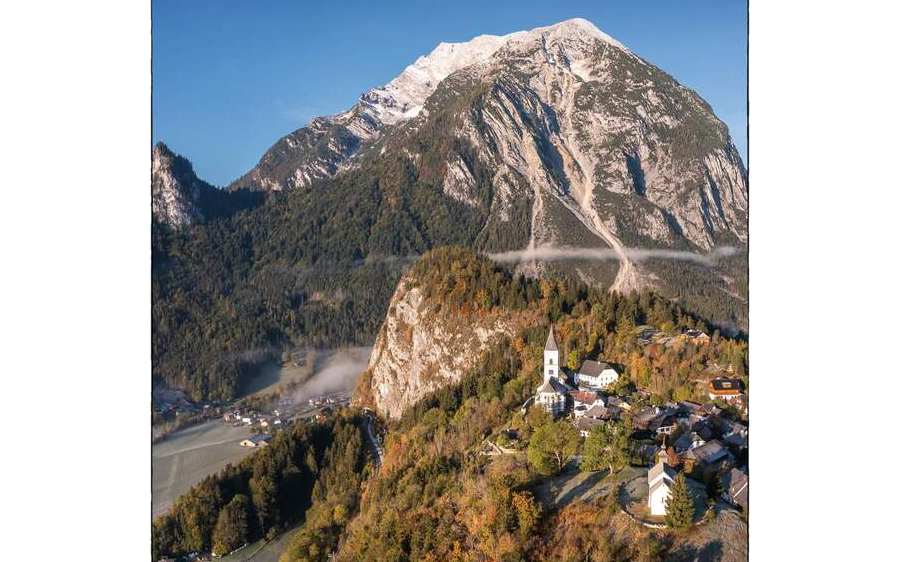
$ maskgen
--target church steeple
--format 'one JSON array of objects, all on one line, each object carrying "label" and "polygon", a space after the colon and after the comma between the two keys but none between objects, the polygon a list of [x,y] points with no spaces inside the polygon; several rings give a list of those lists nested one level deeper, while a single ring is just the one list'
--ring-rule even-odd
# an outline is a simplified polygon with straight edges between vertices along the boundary
[{"label": "church steeple", "polygon": [[554,336],[553,328],[551,325],[547,340],[546,341],[544,351],[557,351],[558,353],[558,348]]},{"label": "church steeple", "polygon": [[555,340],[552,325],[545,344],[544,353],[544,381],[546,382],[552,377],[560,377],[559,353],[557,345]]}]

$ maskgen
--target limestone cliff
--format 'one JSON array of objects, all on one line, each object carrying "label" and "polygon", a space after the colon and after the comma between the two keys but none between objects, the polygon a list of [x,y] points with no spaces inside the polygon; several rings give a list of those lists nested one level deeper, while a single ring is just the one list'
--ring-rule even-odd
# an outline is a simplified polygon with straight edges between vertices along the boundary
[{"label": "limestone cliff", "polygon": [[377,337],[367,370],[360,378],[354,398],[356,404],[371,407],[386,417],[399,418],[406,409],[429,392],[459,381],[465,373],[475,365],[482,353],[499,339],[514,333],[516,321],[512,314],[501,312],[480,316],[473,315],[465,316],[443,310],[427,299],[415,278],[409,274],[401,280],[393,297],[385,320]]}]

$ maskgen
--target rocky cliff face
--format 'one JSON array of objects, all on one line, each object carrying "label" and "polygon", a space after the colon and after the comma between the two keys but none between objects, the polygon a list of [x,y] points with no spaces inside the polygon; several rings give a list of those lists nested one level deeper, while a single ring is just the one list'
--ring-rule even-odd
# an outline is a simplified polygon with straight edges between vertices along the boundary
[{"label": "rocky cliff face", "polygon": [[367,370],[361,378],[354,399],[356,403],[372,407],[385,416],[399,418],[406,409],[429,392],[459,381],[465,373],[475,365],[483,352],[496,343],[497,339],[514,333],[514,318],[500,314],[462,319],[439,311],[425,299],[414,278],[407,276],[402,279],[391,301],[389,311],[376,340]]},{"label": "rocky cliff face", "polygon": [[178,229],[204,220],[204,214],[201,208],[201,200],[206,192],[215,188],[197,178],[189,161],[183,157],[174,153],[164,144],[160,142],[153,148],[151,159],[152,164],[151,173],[152,214],[159,221]]}]

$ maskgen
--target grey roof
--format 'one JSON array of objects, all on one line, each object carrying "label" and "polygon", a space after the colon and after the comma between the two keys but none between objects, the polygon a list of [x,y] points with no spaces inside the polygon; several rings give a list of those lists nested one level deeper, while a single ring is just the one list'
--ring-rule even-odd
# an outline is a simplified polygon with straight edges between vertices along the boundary
[{"label": "grey roof", "polygon": [[579,370],[579,374],[594,377],[598,376],[603,370],[610,369],[616,370],[612,366],[607,363],[590,360],[585,360],[582,364]]},{"label": "grey roof", "polygon": [[552,325],[545,344],[545,351],[559,351],[554,337]]},{"label": "grey roof", "polygon": [[552,393],[564,394],[569,391],[570,388],[556,378],[551,376],[551,377],[537,389],[537,394],[554,392]]},{"label": "grey roof", "polygon": [[725,437],[724,439],[726,442],[739,448],[743,448],[748,446],[748,437],[740,433],[732,433]]},{"label": "grey roof", "polygon": [[617,413],[618,409],[613,407],[606,407],[599,405],[594,405],[585,412],[584,416],[587,417],[606,420],[615,418]]},{"label": "grey roof", "polygon": [[728,456],[728,452],[718,440],[711,440],[700,446],[690,450],[685,454],[685,458],[695,460],[709,464],[717,461]]},{"label": "grey roof", "polygon": [[660,475],[664,474],[663,480],[674,480],[677,473],[674,469],[663,462],[657,462],[648,472],[648,482],[651,482]]},{"label": "grey roof", "polygon": [[578,430],[583,431],[588,431],[593,428],[601,426],[604,422],[598,419],[593,418],[585,416],[575,421],[575,426]]},{"label": "grey roof", "polygon": [[687,411],[693,414],[699,413],[702,409],[702,405],[689,401],[682,401],[678,403],[680,409]]},{"label": "grey roof", "polygon": [[743,507],[746,507],[749,499],[749,476],[737,468],[734,468],[723,476],[722,481],[723,490],[731,497],[734,502]]},{"label": "grey roof", "polygon": [[694,438],[691,433],[685,432],[677,439],[672,443],[672,445],[677,453],[681,453],[688,450],[694,442]]}]

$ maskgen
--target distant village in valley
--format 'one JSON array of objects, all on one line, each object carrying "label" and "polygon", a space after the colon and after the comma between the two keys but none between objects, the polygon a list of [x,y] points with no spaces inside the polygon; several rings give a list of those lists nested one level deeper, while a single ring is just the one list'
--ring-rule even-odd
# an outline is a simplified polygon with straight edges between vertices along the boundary
[{"label": "distant village in valley", "polygon": [[[649,525],[660,522],[666,515],[671,489],[678,475],[682,473],[693,490],[714,491],[719,497],[706,499],[709,505],[722,501],[745,514],[749,506],[749,476],[748,467],[749,429],[747,420],[748,398],[741,379],[727,376],[728,370],[703,382],[708,400],[701,403],[686,400],[652,404],[649,393],[639,390],[620,396],[616,391],[623,369],[599,358],[584,360],[577,370],[565,369],[560,362],[560,352],[551,327],[543,351],[543,378],[533,395],[522,407],[523,415],[538,407],[557,420],[566,420],[576,428],[583,440],[593,431],[611,422],[627,430],[632,462],[643,462],[649,469],[640,484],[634,482],[635,494],[642,499],[634,514],[636,519]],[[705,346],[711,340],[707,334],[693,329],[677,336],[666,336],[652,327],[642,326],[635,331],[641,345],[657,344],[669,346],[682,342]],[[518,436],[515,430],[505,430],[496,440],[485,447],[486,454],[499,454],[512,451]]]}]

